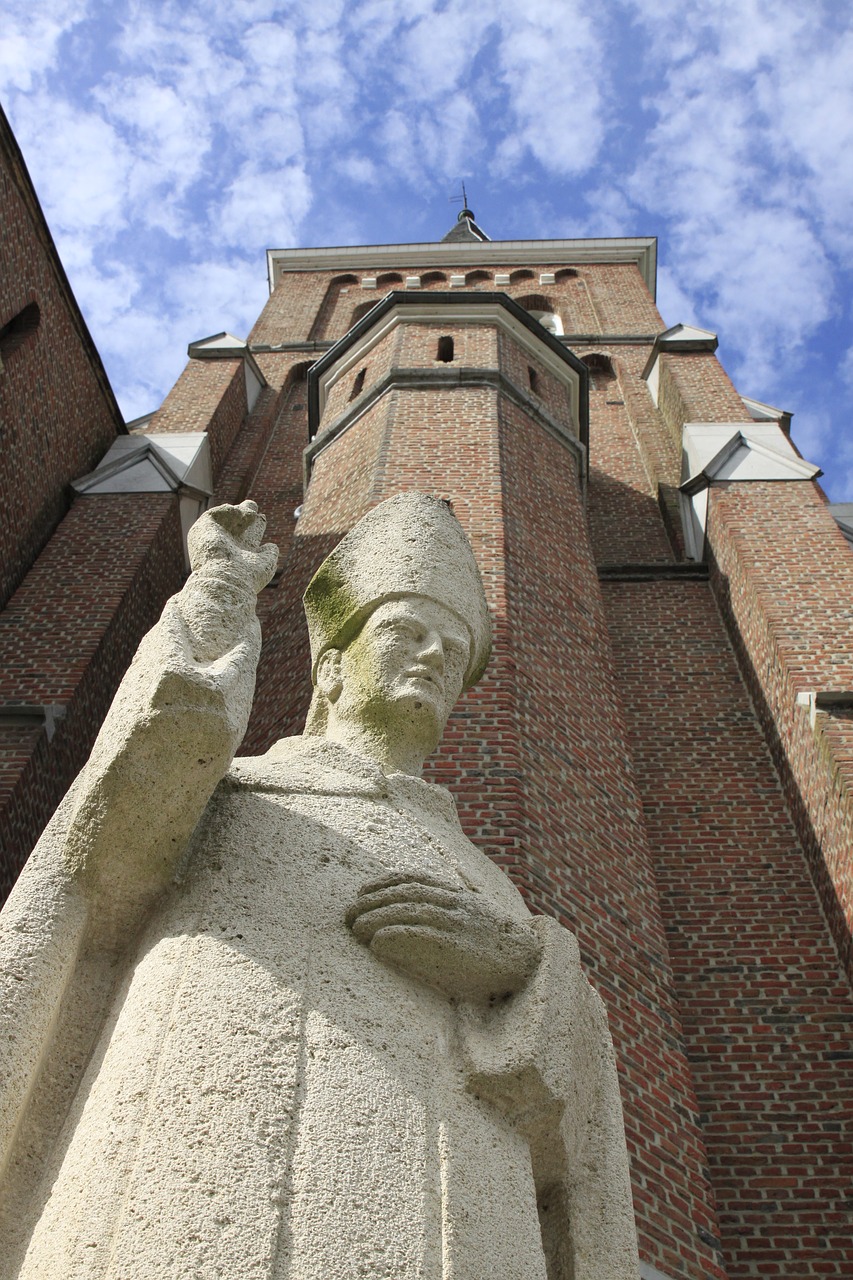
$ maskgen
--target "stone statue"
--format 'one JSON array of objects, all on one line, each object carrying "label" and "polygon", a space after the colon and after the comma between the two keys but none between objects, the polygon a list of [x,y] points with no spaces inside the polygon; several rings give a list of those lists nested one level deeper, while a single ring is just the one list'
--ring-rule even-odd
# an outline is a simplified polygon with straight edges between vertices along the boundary
[{"label": "stone statue", "polygon": [[252,502],[210,510],[190,531],[192,575],[141,644],[88,762],[33,855],[1,919],[4,1000],[0,1028],[0,1135],[3,1162],[0,1274],[4,1277],[112,1278],[273,1277],[289,1280],[636,1280],[638,1264],[619,1092],[603,1006],[582,975],[575,939],[552,920],[532,916],[505,875],[463,836],[450,794],[418,776],[459,694],[479,679],[489,654],[489,617],[471,548],[445,503],[408,493],[370,510],[320,568],[305,593],[315,689],[304,735],[277,742],[265,756],[232,759],[247,725],[261,640],[253,599],[275,569],[276,549],[260,544],[265,523]]}]

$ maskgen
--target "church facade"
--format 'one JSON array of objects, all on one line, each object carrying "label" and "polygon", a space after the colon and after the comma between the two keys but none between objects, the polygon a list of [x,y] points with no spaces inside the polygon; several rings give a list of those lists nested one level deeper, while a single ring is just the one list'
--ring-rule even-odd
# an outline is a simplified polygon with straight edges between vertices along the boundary
[{"label": "church facade", "polygon": [[428,776],[453,790],[467,834],[509,874],[533,910],[556,917],[578,937],[585,969],[605,1001],[617,1053],[643,1273],[647,1280],[850,1275],[853,1162],[851,863],[853,856],[853,554],[807,463],[791,444],[789,415],[741,395],[717,360],[715,334],[662,321],[654,302],[657,242],[649,238],[491,242],[466,208],[442,243],[270,251],[270,298],[247,339],[221,334],[190,344],[188,366],[156,414],[126,429],[69,290],[18,154],[3,131],[17,296],[2,297],[0,392],[16,444],[2,459],[10,494],[34,476],[29,524],[7,498],[6,595],[0,621],[0,831],[5,892],[88,750],[134,647],[186,575],[185,532],[205,505],[255,499],[282,554],[277,573],[258,601],[265,642],[244,754],[263,753],[277,737],[300,732],[309,700],[309,649],[300,596],[323,557],[370,507],[402,490],[420,490],[448,500],[473,544],[492,613],[495,652],[485,677],[458,707]]}]

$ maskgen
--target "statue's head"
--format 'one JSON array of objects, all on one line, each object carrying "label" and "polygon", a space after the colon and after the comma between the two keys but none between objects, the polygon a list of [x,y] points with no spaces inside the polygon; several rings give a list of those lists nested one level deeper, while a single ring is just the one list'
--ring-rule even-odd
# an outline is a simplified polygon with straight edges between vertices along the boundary
[{"label": "statue's head", "polygon": [[469,543],[446,503],[417,492],[391,498],[366,514],[323,563],[303,597],[311,641],[314,694],[305,733],[326,734],[329,720],[347,718],[376,734],[422,736],[425,757],[436,745],[458,695],[478,681],[490,652],[490,626],[483,588]]}]

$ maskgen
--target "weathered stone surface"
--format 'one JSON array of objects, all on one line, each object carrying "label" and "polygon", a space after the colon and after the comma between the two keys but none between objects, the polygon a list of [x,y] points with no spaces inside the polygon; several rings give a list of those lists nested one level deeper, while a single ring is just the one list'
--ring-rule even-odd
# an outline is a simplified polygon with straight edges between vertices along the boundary
[{"label": "weathered stone surface", "polygon": [[[524,1280],[635,1280],[637,1256],[619,1092],[603,1006],[582,975],[575,940],[553,921],[533,918],[507,877],[463,836],[450,795],[417,776],[463,686],[483,663],[485,604],[468,567],[448,563],[442,589],[422,587],[428,573],[401,588],[379,554],[364,574],[378,584],[356,634],[328,634],[318,647],[310,733],[229,765],[248,718],[260,635],[250,601],[274,568],[273,549],[260,547],[263,519],[247,503],[203,517],[190,540],[195,572],[140,649],[87,767],[13,894],[3,935],[11,995],[6,1054],[6,1178],[0,1256],[9,1260],[5,1275],[26,1277],[349,1276]],[[441,503],[410,494],[388,504],[387,530],[414,529],[415,562],[452,547],[456,521]],[[382,545],[383,515],[371,512],[371,544]],[[446,589],[467,574],[477,590]],[[335,562],[345,565],[358,532]],[[471,555],[461,535],[455,555]]]}]

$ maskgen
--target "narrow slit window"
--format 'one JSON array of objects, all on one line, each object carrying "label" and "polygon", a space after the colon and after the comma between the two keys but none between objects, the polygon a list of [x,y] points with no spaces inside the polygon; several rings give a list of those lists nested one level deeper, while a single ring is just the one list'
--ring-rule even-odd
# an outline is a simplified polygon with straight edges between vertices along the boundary
[{"label": "narrow slit window", "polygon": [[436,360],[447,363],[452,362],[454,358],[454,340],[452,336],[446,335],[439,337],[438,342],[437,355]]},{"label": "narrow slit window", "polygon": [[363,389],[367,370],[365,367],[360,370],[355,379],[352,387],[349,399],[352,401],[360,394]]},{"label": "narrow slit window", "polygon": [[536,395],[540,395],[539,384],[539,376],[536,370],[532,367],[528,365],[528,372],[529,384],[531,392]]}]

